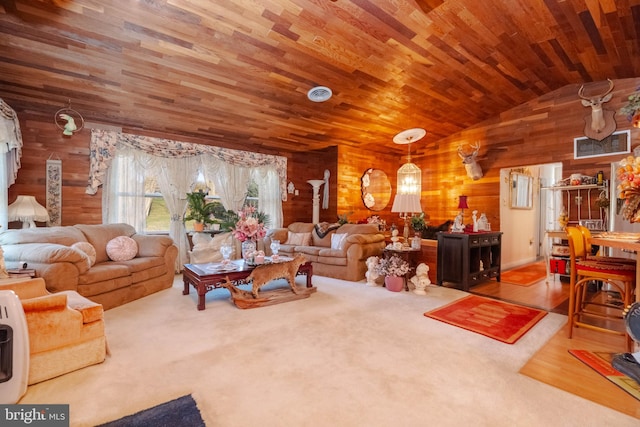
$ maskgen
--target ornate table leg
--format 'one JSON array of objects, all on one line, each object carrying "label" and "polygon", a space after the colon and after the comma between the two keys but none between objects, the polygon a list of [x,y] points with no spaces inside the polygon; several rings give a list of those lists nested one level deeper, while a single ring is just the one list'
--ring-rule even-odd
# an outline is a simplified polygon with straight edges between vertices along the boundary
[{"label": "ornate table leg", "polygon": [[204,310],[205,308],[205,295],[207,291],[205,284],[200,281],[198,284],[197,288],[198,298],[198,302],[197,309],[200,310]]},{"label": "ornate table leg", "polygon": [[183,282],[184,284],[183,295],[188,295],[189,293],[189,287],[190,283],[189,279],[185,276],[183,274]]}]

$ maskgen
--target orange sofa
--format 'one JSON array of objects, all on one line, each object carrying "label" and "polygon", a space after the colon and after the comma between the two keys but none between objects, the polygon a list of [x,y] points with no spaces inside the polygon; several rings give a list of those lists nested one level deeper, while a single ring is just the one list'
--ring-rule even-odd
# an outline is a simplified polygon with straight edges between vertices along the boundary
[{"label": "orange sofa", "polygon": [[[106,310],[172,286],[175,275],[175,261],[179,251],[169,236],[137,234],[132,226],[125,224],[103,224],[101,225],[83,225],[18,229],[12,229],[0,233],[0,245],[3,249],[7,268],[19,268],[21,263],[26,262],[29,268],[35,269],[36,276],[44,279],[48,290],[52,292],[72,290],[102,305]],[[108,242],[118,236],[128,236],[137,242],[138,251],[134,258],[126,261],[112,261],[107,254],[106,247]],[[95,262],[91,262],[88,256],[79,249],[71,246],[76,243],[90,243],[95,250]]]},{"label": "orange sofa", "polygon": [[[297,254],[303,254],[313,265],[313,274],[351,281],[358,281],[364,279],[367,270],[366,261],[370,256],[380,256],[386,246],[384,235],[380,233],[377,226],[372,224],[346,224],[330,229],[321,237],[312,223],[294,222],[287,227],[270,230],[264,240],[265,253],[270,254],[270,244],[272,240],[279,240],[281,245],[279,251],[280,255],[293,257]],[[342,237],[338,243],[336,237]]]}]

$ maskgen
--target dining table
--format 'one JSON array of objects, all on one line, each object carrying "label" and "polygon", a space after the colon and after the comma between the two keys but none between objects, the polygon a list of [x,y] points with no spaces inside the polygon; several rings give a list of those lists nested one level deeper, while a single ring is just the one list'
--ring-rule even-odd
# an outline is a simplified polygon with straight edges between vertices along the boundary
[{"label": "dining table", "polygon": [[599,235],[595,235],[589,238],[589,242],[593,245],[597,245],[603,247],[615,248],[633,252],[635,253],[636,265],[635,295],[636,301],[640,301],[640,259],[638,256],[638,252],[640,252],[640,233],[627,233],[607,232]]}]

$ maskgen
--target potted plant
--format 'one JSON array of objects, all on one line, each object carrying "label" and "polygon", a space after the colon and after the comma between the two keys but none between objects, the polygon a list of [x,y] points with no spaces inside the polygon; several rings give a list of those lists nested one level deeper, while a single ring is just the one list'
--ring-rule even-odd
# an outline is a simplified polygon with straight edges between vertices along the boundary
[{"label": "potted plant", "polygon": [[427,224],[424,218],[424,212],[422,212],[418,215],[415,215],[411,217],[411,226],[415,233],[419,234],[422,237],[423,233],[426,229]]},{"label": "potted plant", "polygon": [[186,194],[187,198],[188,213],[184,218],[185,221],[194,221],[194,231],[203,231],[205,224],[212,223],[211,214],[213,213],[214,205],[212,202],[206,202],[205,196],[205,192],[194,192]]},{"label": "potted plant", "polygon": [[379,275],[385,276],[385,285],[389,291],[400,292],[404,286],[404,277],[409,271],[409,263],[401,258],[397,255],[390,256],[392,257],[380,259],[378,265],[377,271]]}]

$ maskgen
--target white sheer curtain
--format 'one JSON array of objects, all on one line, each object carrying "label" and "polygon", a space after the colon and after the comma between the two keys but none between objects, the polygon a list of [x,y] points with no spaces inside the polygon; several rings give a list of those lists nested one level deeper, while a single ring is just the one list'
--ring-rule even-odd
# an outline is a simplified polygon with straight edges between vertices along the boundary
[{"label": "white sheer curtain", "polygon": [[[246,167],[236,166],[222,162],[218,162],[217,169],[217,173],[210,177],[216,187],[216,192],[220,198],[225,209],[237,212],[242,209],[246,196],[247,190],[251,176],[251,169]],[[205,173],[209,175],[208,167],[212,159],[203,159],[203,164],[205,167]]]},{"label": "white sheer curtain", "polygon": [[0,225],[3,229],[7,229],[8,225],[8,189],[15,181],[19,169],[21,165],[21,152],[23,144],[19,123],[17,115],[13,109],[0,98]]},{"label": "white sheer curtain", "polygon": [[0,232],[8,228],[8,188],[9,186],[6,174],[2,172],[7,170],[6,161],[6,153],[2,151],[2,146],[6,144],[0,144],[0,212]]},{"label": "white sheer curtain", "polygon": [[242,210],[252,173],[258,185],[259,208],[270,216],[270,227],[282,227],[282,200],[286,200],[286,157],[265,155],[161,139],[96,130],[92,130],[89,185],[86,190],[88,194],[96,194],[98,186],[103,185],[103,223],[121,222],[130,223],[140,234],[146,229],[145,176],[152,176],[156,178],[171,216],[170,234],[179,249],[176,271],[187,261],[188,242],[184,225],[182,221],[186,206],[186,193],[190,192],[197,178],[198,170],[202,171],[205,178],[213,183],[225,209],[236,211]]},{"label": "white sheer curtain", "polygon": [[159,158],[160,167],[153,171],[168,209],[171,217],[169,234],[178,247],[179,255],[176,261],[176,272],[179,272],[184,264],[188,263],[188,255],[189,245],[183,218],[187,204],[186,193],[190,192],[197,178],[198,172],[200,165],[200,159],[197,155],[192,157],[178,158]]},{"label": "white sheer curtain", "polygon": [[111,165],[107,172],[107,177],[103,194],[103,223],[126,223],[132,225],[140,234],[145,230],[146,218],[145,193],[144,182],[146,170],[152,167],[153,158],[138,150],[121,146],[116,152]]},{"label": "white sheer curtain", "polygon": [[283,226],[282,205],[278,183],[279,178],[276,169],[270,166],[264,166],[253,169],[252,174],[254,180],[257,184],[259,197],[258,210],[262,211],[268,215],[270,220],[269,228],[279,228]]}]

